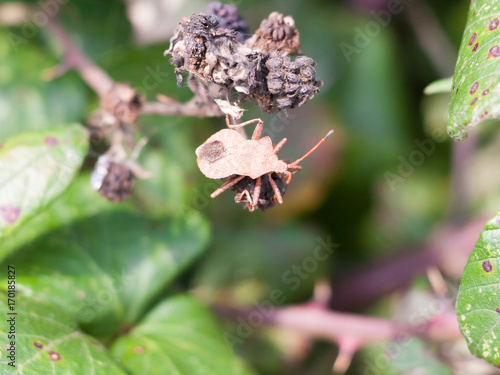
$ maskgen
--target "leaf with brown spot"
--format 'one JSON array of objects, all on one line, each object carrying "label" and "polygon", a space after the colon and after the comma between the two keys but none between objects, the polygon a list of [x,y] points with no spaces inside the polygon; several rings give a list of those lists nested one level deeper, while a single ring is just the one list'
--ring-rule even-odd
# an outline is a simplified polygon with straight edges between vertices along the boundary
[{"label": "leaf with brown spot", "polygon": [[[479,0],[471,2],[469,14],[460,49],[453,79],[453,85],[456,89],[451,92],[451,98],[449,108],[448,133],[454,140],[465,140],[469,129],[485,120],[497,119],[500,113],[500,95],[496,89],[500,84],[500,76],[498,72],[500,68],[500,30],[499,26],[500,10],[500,0]],[[478,95],[471,99],[470,95]]]},{"label": "leaf with brown spot", "polygon": [[461,282],[457,299],[457,312],[459,325],[471,352],[477,356],[486,360],[494,365],[500,365],[500,313],[500,274],[499,270],[500,264],[500,211],[496,217],[487,223],[468,260]]},{"label": "leaf with brown spot", "polygon": [[[97,337],[110,337],[124,332],[143,315],[154,300],[203,252],[209,239],[209,225],[198,211],[186,211],[181,215],[166,217],[151,222],[145,217],[124,206],[107,212],[101,212],[47,232],[30,243],[23,246],[0,263],[1,268],[13,263],[20,271],[16,278],[16,288],[31,296],[58,304],[74,315],[86,332]],[[5,282],[0,289],[8,288]],[[100,197],[94,193],[94,200]],[[83,196],[78,193],[72,197]]]},{"label": "leaf with brown spot", "polygon": [[[0,375],[47,374],[59,375],[74,374],[90,374],[123,375],[127,374],[113,358],[107,349],[91,337],[80,331],[75,316],[59,306],[42,299],[34,298],[23,295],[17,295],[15,307],[17,315],[10,315],[15,317],[16,327],[15,348],[16,346],[15,368],[8,366],[8,352],[3,351],[0,360]],[[10,344],[10,340],[7,336],[9,325],[6,314],[0,325],[2,333],[0,337],[0,348],[7,348]],[[8,311],[7,296],[4,292],[0,292],[0,310],[4,312]]]}]

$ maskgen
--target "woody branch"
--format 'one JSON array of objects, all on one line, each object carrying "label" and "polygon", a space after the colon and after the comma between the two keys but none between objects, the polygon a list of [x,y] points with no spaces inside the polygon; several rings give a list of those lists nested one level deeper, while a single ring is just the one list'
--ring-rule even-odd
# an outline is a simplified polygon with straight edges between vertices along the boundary
[{"label": "woody branch", "polygon": [[386,340],[392,340],[403,334],[408,334],[434,341],[439,341],[462,338],[461,337],[455,313],[443,314],[435,321],[429,321],[423,324],[413,326],[403,324],[387,319],[368,317],[354,314],[335,312],[315,303],[306,303],[277,308],[263,315],[259,309],[247,309],[217,305],[213,308],[220,316],[234,320],[241,318],[246,319],[253,311],[262,314],[265,324],[289,328],[300,332],[312,338],[329,340],[337,343],[349,338],[355,341],[361,346]]},{"label": "woody branch", "polygon": [[462,339],[453,307],[453,299],[444,297],[446,286],[435,288],[436,294],[441,297],[442,307],[437,313],[428,315],[424,313],[418,318],[418,324],[405,324],[387,319],[368,317],[361,315],[332,311],[330,307],[346,309],[361,308],[406,285],[419,275],[427,273],[431,276],[430,270],[440,270],[454,279],[460,276],[470,251],[478,237],[484,223],[485,218],[475,218],[468,223],[451,225],[446,224],[436,230],[429,242],[399,258],[364,266],[362,270],[350,270],[346,276],[333,282],[336,298],[331,298],[329,285],[326,292],[318,293],[318,284],[312,302],[269,309],[264,313],[258,307],[251,309],[240,307],[217,305],[213,308],[221,317],[236,320],[242,319],[248,322],[251,314],[260,314],[263,324],[271,325],[300,332],[309,339],[326,339],[338,345],[339,353],[333,369],[339,373],[345,372],[355,352],[363,346],[396,339],[405,335],[410,335],[434,342]]},{"label": "woody branch", "polygon": [[[46,78],[54,78],[64,73],[68,70],[72,69],[76,70],[87,84],[98,96],[102,97],[108,92],[115,82],[110,75],[92,61],[80,48],[73,40],[59,21],[58,14],[52,15],[46,14],[48,20],[43,27],[50,37],[55,41],[62,52],[63,56],[63,63],[50,71]],[[204,117],[221,116],[221,112],[214,106],[204,105],[203,101],[195,96],[186,103],[181,103],[173,99],[163,96],[163,101],[145,102],[140,114],[177,115],[195,117]],[[14,3],[0,4],[0,24],[11,26],[16,26],[24,24],[36,14],[37,9],[22,3]]]},{"label": "woody branch", "polygon": [[397,339],[409,335],[436,342],[458,339],[462,338],[454,311],[435,315],[417,325],[402,324],[388,319],[377,318],[331,311],[320,304],[313,302],[304,304],[292,305],[271,309],[264,313],[257,308],[253,309],[237,308],[218,305],[214,307],[215,312],[221,317],[239,321],[243,320],[248,321],[251,314],[260,314],[263,324],[272,325],[282,328],[289,329],[300,333],[309,339],[326,339],[338,345],[339,353],[333,367],[335,372],[344,373],[348,368],[355,353],[364,346]]}]

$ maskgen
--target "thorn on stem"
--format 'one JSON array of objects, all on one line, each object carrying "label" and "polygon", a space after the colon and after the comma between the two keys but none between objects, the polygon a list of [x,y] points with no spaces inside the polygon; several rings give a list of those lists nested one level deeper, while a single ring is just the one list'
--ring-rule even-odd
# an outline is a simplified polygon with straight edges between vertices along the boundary
[{"label": "thorn on stem", "polygon": [[338,344],[339,348],[339,352],[337,357],[333,365],[332,373],[337,374],[344,374],[348,369],[352,361],[354,355],[360,347],[360,344],[358,340],[348,337],[339,339]]},{"label": "thorn on stem", "polygon": [[327,307],[332,295],[331,285],[328,279],[323,279],[317,280],[314,286],[313,302],[323,307]]}]

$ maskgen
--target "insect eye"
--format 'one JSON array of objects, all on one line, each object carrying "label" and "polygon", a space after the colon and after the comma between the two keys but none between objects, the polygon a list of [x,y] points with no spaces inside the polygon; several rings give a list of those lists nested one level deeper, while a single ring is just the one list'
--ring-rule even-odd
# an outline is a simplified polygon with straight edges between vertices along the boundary
[{"label": "insect eye", "polygon": [[202,160],[208,163],[212,163],[226,156],[228,152],[221,141],[214,141],[209,143],[201,145],[196,151],[196,155]]}]

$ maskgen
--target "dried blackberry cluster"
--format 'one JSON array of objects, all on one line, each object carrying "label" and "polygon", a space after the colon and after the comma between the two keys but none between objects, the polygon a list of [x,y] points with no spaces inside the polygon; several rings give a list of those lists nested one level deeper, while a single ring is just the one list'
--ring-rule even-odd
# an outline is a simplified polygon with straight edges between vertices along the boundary
[{"label": "dried blackberry cluster", "polygon": [[283,51],[287,51],[291,54],[299,54],[300,52],[299,32],[295,27],[295,23],[292,17],[289,16],[285,17],[281,14],[277,12],[272,12],[268,18],[263,20],[259,28],[250,39],[247,40],[246,44],[254,50],[257,50],[262,52]]},{"label": "dried blackberry cluster", "polygon": [[218,29],[219,22],[216,16],[199,13],[194,15],[187,21],[181,23],[171,41],[171,48],[164,53],[173,55],[170,61],[175,67],[178,85],[182,87],[183,81],[182,72],[188,71],[205,81],[232,88],[248,93],[247,84],[248,77],[254,69],[253,64],[249,63],[246,55],[252,51],[237,41],[234,30]]},{"label": "dried blackberry cluster", "polygon": [[123,83],[116,83],[111,88],[101,99],[101,107],[90,116],[87,122],[91,133],[91,139],[97,143],[92,145],[94,152],[101,153],[103,145],[107,151],[98,158],[91,175],[91,186],[102,196],[111,201],[120,202],[130,197],[133,184],[135,177],[142,178],[150,175],[132,159],[127,158],[126,146],[132,148],[134,141],[133,137],[132,124],[137,118],[142,108],[144,100],[130,85]]},{"label": "dried blackberry cluster", "polygon": [[130,124],[135,121],[139,114],[143,104],[143,99],[130,85],[123,83],[115,83],[108,93],[101,99],[101,107],[115,117],[118,121]]},{"label": "dried blackberry cluster", "polygon": [[[294,26],[293,19],[274,12],[268,19],[263,21],[261,27],[244,45],[237,40],[237,30],[220,27],[220,19],[212,14],[196,13],[188,20],[181,22],[170,42],[170,47],[164,54],[171,54],[170,63],[174,65],[178,85],[182,87],[183,81],[182,72],[189,72],[205,82],[214,83],[226,90],[234,89],[237,94],[237,104],[247,100],[256,100],[262,110],[269,113],[273,113],[300,106],[319,92],[322,82],[315,79],[314,60],[300,55],[294,62],[286,55],[299,52],[299,35]],[[224,21],[225,27],[231,23]]]},{"label": "dried blackberry cluster", "polygon": [[228,4],[217,2],[211,2],[206,5],[205,13],[213,15],[217,17],[219,21],[219,27],[222,29],[227,29],[235,31],[235,38],[238,42],[242,43],[246,40],[248,32],[248,25],[246,21],[239,14],[237,6],[233,4]]},{"label": "dried blackberry cluster", "polygon": [[91,177],[91,185],[99,194],[110,201],[121,202],[127,199],[131,196],[131,190],[133,186],[134,176],[129,167],[122,163],[111,161],[108,155],[104,154],[98,159]]},{"label": "dried blackberry cluster", "polygon": [[[256,184],[256,180],[249,177],[245,177],[236,184],[236,185],[231,188],[235,195],[235,202],[241,204],[251,212],[253,212],[256,208],[264,211],[275,206],[276,204],[276,198],[275,193],[267,177],[261,179],[261,189],[257,207],[252,206],[253,194]],[[283,198],[284,195],[288,186],[280,177],[277,173],[272,173],[271,177],[276,184]]]},{"label": "dried blackberry cluster", "polygon": [[256,96],[260,106],[265,112],[272,112],[276,109],[296,108],[305,103],[312,93],[318,92],[321,82],[315,80],[315,71],[314,67],[316,64],[313,59],[305,56],[299,56],[292,62],[289,56],[273,52],[267,60],[265,65],[268,71],[267,80],[268,95]]}]

